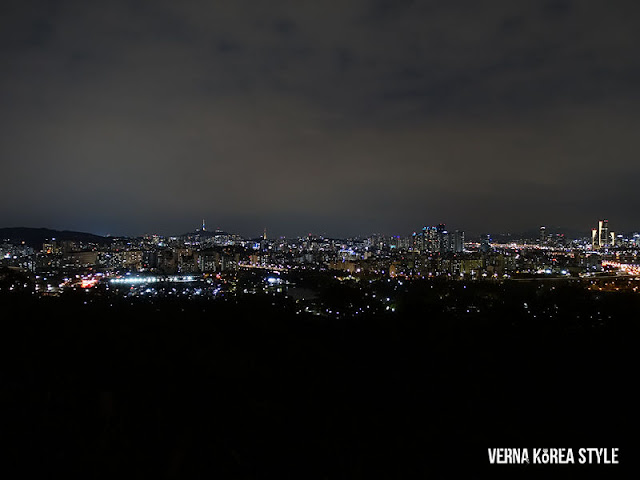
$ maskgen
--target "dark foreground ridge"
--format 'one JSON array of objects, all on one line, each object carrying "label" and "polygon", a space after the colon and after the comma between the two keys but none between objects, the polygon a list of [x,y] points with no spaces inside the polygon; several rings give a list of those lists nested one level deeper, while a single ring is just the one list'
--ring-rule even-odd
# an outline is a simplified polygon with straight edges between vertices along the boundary
[{"label": "dark foreground ridge", "polygon": [[[554,471],[572,475],[587,468],[609,478],[619,467],[488,466],[487,447],[619,447],[621,464],[630,463],[634,454],[623,442],[633,436],[631,425],[638,327],[639,295],[589,291],[577,286],[542,288],[536,283],[471,284],[458,292],[460,304],[493,305],[468,315],[442,307],[452,288],[447,282],[417,282],[398,301],[397,312],[337,320],[297,314],[277,297],[256,295],[237,301],[194,301],[128,299],[79,291],[52,298],[17,294],[2,296],[1,350],[4,356],[1,369],[3,448],[10,467],[28,473],[35,470],[88,478],[112,478],[129,473],[141,478],[394,478],[456,478],[467,469],[493,476],[506,472],[515,479],[532,472],[543,477]],[[526,303],[533,312],[555,310],[553,314],[534,317],[522,307]],[[20,394],[20,390],[45,386],[43,393]]]}]

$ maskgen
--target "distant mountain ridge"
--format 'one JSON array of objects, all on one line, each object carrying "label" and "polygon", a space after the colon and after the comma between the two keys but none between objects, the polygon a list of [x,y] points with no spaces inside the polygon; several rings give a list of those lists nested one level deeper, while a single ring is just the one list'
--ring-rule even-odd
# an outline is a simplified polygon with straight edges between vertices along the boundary
[{"label": "distant mountain ridge", "polygon": [[105,237],[85,232],[80,232],[65,230],[63,231],[45,228],[15,227],[0,228],[0,242],[8,240],[12,242],[24,242],[28,245],[35,248],[40,248],[45,242],[54,238],[61,241],[80,241],[98,243],[103,243],[107,242],[107,238]]}]

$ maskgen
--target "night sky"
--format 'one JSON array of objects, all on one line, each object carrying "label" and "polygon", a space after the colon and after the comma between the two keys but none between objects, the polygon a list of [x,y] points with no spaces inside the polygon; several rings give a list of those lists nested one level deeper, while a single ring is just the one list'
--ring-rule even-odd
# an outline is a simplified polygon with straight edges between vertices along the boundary
[{"label": "night sky", "polygon": [[608,218],[612,231],[638,230],[640,162],[640,13],[637,1],[462,1],[418,2],[398,0],[286,1],[53,1],[3,0],[0,4],[0,155],[1,161],[0,226],[26,226],[81,230],[101,234],[181,233],[197,228],[204,217],[209,227],[257,237],[266,226],[271,236],[314,233],[338,236],[373,233],[408,234],[422,226],[442,223],[472,232],[520,231],[546,225],[589,231],[600,218]]}]

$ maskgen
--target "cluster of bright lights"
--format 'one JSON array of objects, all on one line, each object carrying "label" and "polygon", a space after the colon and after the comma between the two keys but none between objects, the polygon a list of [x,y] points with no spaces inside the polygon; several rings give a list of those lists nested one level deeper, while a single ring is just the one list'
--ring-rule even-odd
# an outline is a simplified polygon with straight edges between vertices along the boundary
[{"label": "cluster of bright lights", "polygon": [[90,279],[82,279],[81,282],[81,288],[91,288],[95,286],[98,282],[98,279],[92,278],[88,278]]},{"label": "cluster of bright lights", "polygon": [[625,264],[617,262],[609,261],[603,261],[602,264],[604,266],[609,266],[620,270],[631,275],[640,275],[640,265],[629,264]]},{"label": "cluster of bright lights", "polygon": [[263,269],[276,271],[280,271],[280,272],[294,269],[296,267],[289,265],[263,264],[253,264],[249,262],[239,262],[238,265],[239,268],[244,268]]},{"label": "cluster of bright lights", "polygon": [[169,282],[191,282],[196,279],[192,276],[169,276],[165,277],[149,276],[145,276],[143,277],[128,277],[114,278],[110,280],[111,283],[118,284],[142,284],[146,283]]}]

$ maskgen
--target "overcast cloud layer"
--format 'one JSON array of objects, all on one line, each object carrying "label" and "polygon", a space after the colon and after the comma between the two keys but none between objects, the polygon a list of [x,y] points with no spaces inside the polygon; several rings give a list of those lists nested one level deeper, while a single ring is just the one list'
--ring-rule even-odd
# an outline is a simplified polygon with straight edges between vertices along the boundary
[{"label": "overcast cloud layer", "polygon": [[546,1],[432,2],[354,0],[321,2],[289,1],[51,1],[3,1],[0,5],[0,92],[1,226],[44,226],[106,234],[178,233],[196,228],[204,216],[209,226],[256,236],[266,226],[273,235],[296,235],[311,231],[336,236],[376,232],[407,234],[426,224],[441,223],[476,232],[516,231],[547,224],[589,231],[598,218],[608,218],[613,230],[639,229],[640,32],[637,2]]}]

